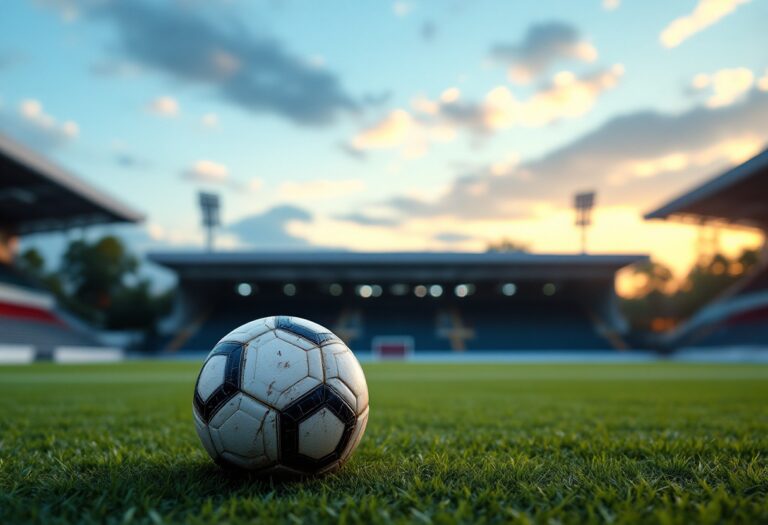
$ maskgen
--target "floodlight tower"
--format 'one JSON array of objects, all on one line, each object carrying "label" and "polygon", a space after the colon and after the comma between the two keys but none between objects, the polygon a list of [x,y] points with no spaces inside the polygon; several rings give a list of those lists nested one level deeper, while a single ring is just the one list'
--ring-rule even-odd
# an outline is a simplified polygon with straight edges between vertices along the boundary
[{"label": "floodlight tower", "polygon": [[575,225],[581,228],[581,252],[586,254],[587,233],[587,229],[591,224],[591,213],[594,207],[596,193],[592,191],[577,193],[574,200],[576,215]]},{"label": "floodlight tower", "polygon": [[220,199],[218,194],[206,192],[199,192],[199,202],[202,213],[202,224],[206,231],[206,243],[208,251],[213,251],[214,247],[214,240],[215,228],[220,225]]}]

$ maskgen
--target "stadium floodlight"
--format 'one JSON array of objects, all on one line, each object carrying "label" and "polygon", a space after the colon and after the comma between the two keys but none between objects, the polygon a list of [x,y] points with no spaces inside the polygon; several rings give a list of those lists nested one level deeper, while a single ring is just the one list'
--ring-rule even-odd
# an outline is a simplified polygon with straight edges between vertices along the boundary
[{"label": "stadium floodlight", "polygon": [[469,292],[468,286],[464,284],[455,285],[454,294],[458,297],[462,298],[467,296]]},{"label": "stadium floodlight", "polygon": [[596,193],[592,191],[575,194],[574,202],[576,213],[576,218],[575,225],[581,228],[581,252],[586,254],[586,235],[587,229],[591,224],[591,213],[595,204]]},{"label": "stadium floodlight", "polygon": [[207,192],[199,192],[199,202],[202,214],[202,224],[206,231],[206,243],[208,251],[213,251],[214,245],[214,240],[215,228],[220,225],[220,199],[218,194]]},{"label": "stadium floodlight", "polygon": [[506,283],[502,285],[501,290],[503,295],[509,297],[515,295],[515,294],[517,290],[517,286],[513,283]]},{"label": "stadium floodlight", "polygon": [[237,291],[239,295],[245,297],[250,296],[253,290],[252,286],[248,283],[240,283],[237,287]]}]

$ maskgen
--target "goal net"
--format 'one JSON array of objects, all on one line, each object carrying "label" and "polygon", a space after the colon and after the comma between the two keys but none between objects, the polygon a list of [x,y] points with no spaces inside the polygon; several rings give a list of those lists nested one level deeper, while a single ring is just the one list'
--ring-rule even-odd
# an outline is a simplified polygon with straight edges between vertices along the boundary
[{"label": "goal net", "polygon": [[407,359],[413,354],[414,342],[412,336],[382,336],[378,337],[374,337],[372,341],[372,348],[374,356],[378,359]]}]

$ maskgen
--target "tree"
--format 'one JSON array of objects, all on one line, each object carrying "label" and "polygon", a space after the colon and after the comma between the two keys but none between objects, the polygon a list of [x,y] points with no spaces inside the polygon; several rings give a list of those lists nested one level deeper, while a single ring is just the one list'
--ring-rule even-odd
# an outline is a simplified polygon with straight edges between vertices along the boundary
[{"label": "tree", "polygon": [[669,294],[674,284],[674,276],[669,267],[649,259],[649,261],[634,265],[631,269],[631,277],[637,285],[630,297],[623,298],[621,302],[622,310],[630,325],[635,331],[646,331],[651,329],[655,320],[673,315],[670,309]]},{"label": "tree", "polygon": [[134,275],[138,269],[138,262],[135,257],[128,253],[120,240],[113,236],[106,236],[91,244],[84,240],[76,240],[71,242],[63,256],[62,265],[60,272],[67,285],[71,287],[71,297],[85,306],[98,310],[109,308],[113,297],[123,286],[128,275]]},{"label": "tree", "polygon": [[674,276],[670,268],[652,260],[641,263],[635,264],[631,269],[633,279],[638,285],[633,295],[636,297],[644,297],[652,293],[668,293],[673,282]]},{"label": "tree", "polygon": [[16,263],[19,268],[30,277],[39,280],[43,279],[45,272],[45,261],[43,255],[35,248],[28,248],[17,259]]},{"label": "tree", "polygon": [[83,239],[71,241],[62,257],[58,272],[46,273],[44,257],[34,248],[27,249],[16,262],[24,272],[48,288],[64,307],[85,320],[108,329],[140,329],[151,335],[154,331],[157,320],[171,309],[172,292],[154,293],[149,281],[140,277],[139,271],[140,265],[137,257],[130,253],[118,237],[106,236],[92,242]]},{"label": "tree", "polygon": [[512,253],[517,252],[521,253],[530,251],[527,244],[507,238],[502,238],[502,239],[488,243],[486,250],[488,252],[495,252]]},{"label": "tree", "polygon": [[652,261],[635,266],[632,271],[639,284],[634,294],[621,300],[622,310],[633,329],[642,331],[649,330],[665,329],[688,318],[722,294],[759,263],[759,253],[754,250],[744,250],[740,255],[732,259],[722,254],[716,254],[709,259],[693,265],[686,276],[679,284],[675,282],[672,272],[664,266]]}]

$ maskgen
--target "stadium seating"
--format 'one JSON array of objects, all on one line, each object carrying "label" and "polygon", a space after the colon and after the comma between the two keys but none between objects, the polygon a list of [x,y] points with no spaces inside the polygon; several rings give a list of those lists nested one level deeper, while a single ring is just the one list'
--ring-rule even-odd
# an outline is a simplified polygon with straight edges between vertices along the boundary
[{"label": "stadium seating", "polygon": [[53,298],[47,293],[43,291],[31,280],[8,265],[0,265],[0,345],[28,345],[33,347],[41,357],[50,357],[55,348],[64,346],[93,347],[99,346],[91,335],[68,325],[55,311]]},{"label": "stadium seating", "polygon": [[527,301],[517,306],[491,301],[462,302],[428,299],[415,302],[411,299],[387,298],[351,301],[333,301],[321,298],[299,299],[272,297],[268,299],[228,299],[214,302],[207,313],[202,315],[198,326],[188,326],[190,332],[184,340],[167,345],[167,349],[199,351],[211,349],[220,338],[235,327],[257,318],[277,314],[288,314],[311,319],[334,330],[342,336],[355,351],[366,352],[371,351],[375,338],[403,336],[412,338],[415,352],[450,351],[457,342],[450,339],[454,329],[459,335],[459,343],[467,351],[549,350],[612,350],[609,342],[598,334],[584,307],[566,302],[550,302],[532,303]]},{"label": "stadium seating", "polygon": [[768,268],[762,266],[758,273],[752,275],[746,282],[737,284],[736,293],[730,294],[712,303],[700,311],[677,332],[670,335],[671,345],[675,347],[735,347],[739,346],[760,347],[768,347]]},{"label": "stadium seating", "polygon": [[496,305],[489,303],[468,309],[465,316],[469,325],[475,329],[475,339],[468,342],[468,349],[499,350],[509,349],[530,350],[548,349],[557,350],[592,350],[611,349],[609,342],[599,335],[583,307],[566,303],[528,303],[518,306],[504,305],[503,309]]},{"label": "stadium seating", "polygon": [[432,308],[415,305],[397,304],[400,302],[376,301],[362,307],[362,333],[358,339],[350,341],[352,348],[357,351],[370,351],[373,345],[373,340],[377,337],[408,336],[413,338],[414,349],[421,351],[446,350],[448,346],[446,341],[437,338],[435,321],[436,311]]},{"label": "stadium seating", "polygon": [[35,320],[26,320],[7,317],[0,315],[0,329],[3,344],[32,344],[40,352],[47,354],[57,347],[66,346],[90,347],[95,346],[94,340],[86,335],[75,331],[63,324],[56,322],[42,322]]},{"label": "stadium seating", "polygon": [[170,341],[166,348],[170,350],[190,350],[195,351],[210,350],[222,337],[235,328],[252,320],[272,315],[287,314],[308,318],[326,326],[333,327],[338,319],[340,313],[339,309],[329,310],[327,305],[317,304],[312,300],[282,302],[268,301],[257,301],[238,298],[228,298],[211,303],[207,311],[202,313],[198,327],[192,327],[192,332],[187,340],[177,341]]},{"label": "stadium seating", "polygon": [[0,285],[4,284],[11,286],[19,287],[32,290],[40,290],[41,288],[31,279],[11,266],[6,264],[0,264]]}]

